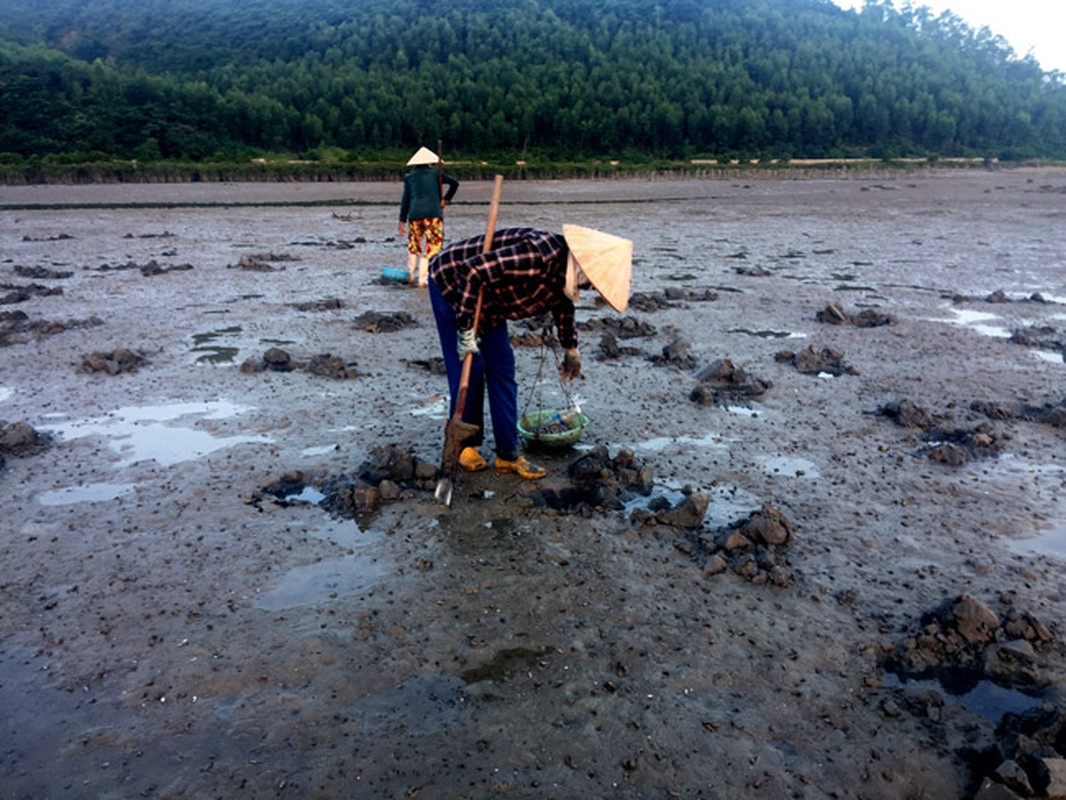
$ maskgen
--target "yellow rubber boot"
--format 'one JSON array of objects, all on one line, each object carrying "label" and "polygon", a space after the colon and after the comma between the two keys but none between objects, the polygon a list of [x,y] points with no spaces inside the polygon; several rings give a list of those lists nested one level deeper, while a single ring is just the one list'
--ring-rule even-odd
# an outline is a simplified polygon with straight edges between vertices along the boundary
[{"label": "yellow rubber boot", "polygon": [[546,476],[548,472],[544,468],[530,463],[525,457],[520,455],[514,460],[506,460],[496,457],[494,467],[497,472],[504,473],[513,473],[526,480],[536,480]]},{"label": "yellow rubber boot", "polygon": [[459,464],[463,470],[470,472],[475,472],[483,470],[487,467],[487,462],[474,447],[464,447],[460,453],[459,458]]}]

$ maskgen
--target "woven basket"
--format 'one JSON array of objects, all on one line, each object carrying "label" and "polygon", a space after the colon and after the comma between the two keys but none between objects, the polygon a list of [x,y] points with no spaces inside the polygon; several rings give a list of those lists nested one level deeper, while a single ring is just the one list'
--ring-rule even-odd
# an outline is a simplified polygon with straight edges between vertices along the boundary
[{"label": "woven basket", "polygon": [[540,409],[523,415],[518,422],[518,433],[527,444],[533,444],[548,448],[564,448],[572,445],[579,440],[589,420],[585,414],[578,412],[569,420],[569,427],[565,430],[555,430],[553,426],[551,431],[538,431],[543,425],[555,415],[561,412],[557,409]]}]

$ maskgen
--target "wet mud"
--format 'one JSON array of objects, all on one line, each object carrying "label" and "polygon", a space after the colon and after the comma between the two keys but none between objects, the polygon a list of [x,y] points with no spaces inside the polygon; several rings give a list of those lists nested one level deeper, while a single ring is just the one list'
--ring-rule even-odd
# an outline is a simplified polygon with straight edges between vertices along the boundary
[{"label": "wet mud", "polygon": [[[395,233],[395,188],[384,185],[130,187],[144,207],[106,208],[111,187],[0,188],[0,485],[7,498],[0,530],[0,797],[488,797],[1043,798],[1066,791],[1066,467],[1063,463],[1066,172],[1021,169],[793,180],[506,183],[500,224],[587,224],[634,238],[633,302],[623,315],[583,296],[577,311],[585,374],[565,391],[551,379],[554,340],[543,319],[513,324],[521,413],[578,402],[588,421],[574,446],[528,448],[549,476],[533,483],[490,469],[459,474],[451,508],[435,502],[447,412],[447,386],[426,292],[383,280],[381,269],[407,263]],[[491,186],[470,183],[449,209],[448,238],[481,234]],[[346,209],[276,203],[313,196]]]}]

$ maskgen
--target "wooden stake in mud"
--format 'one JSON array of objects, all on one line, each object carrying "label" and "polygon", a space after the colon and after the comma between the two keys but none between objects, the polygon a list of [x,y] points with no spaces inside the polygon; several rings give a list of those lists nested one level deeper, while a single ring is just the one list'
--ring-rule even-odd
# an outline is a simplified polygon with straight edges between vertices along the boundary
[{"label": "wooden stake in mud", "polygon": [[[446,424],[444,449],[441,469],[442,475],[437,484],[435,491],[435,499],[450,507],[459,465],[459,455],[465,442],[477,433],[479,427],[461,419],[465,408],[474,353],[468,353],[464,358],[456,397],[455,412]],[[487,254],[492,248],[496,221],[502,188],[503,175],[496,175],[482,252]],[[479,327],[484,288],[479,293],[475,312],[473,329],[476,337]]]}]

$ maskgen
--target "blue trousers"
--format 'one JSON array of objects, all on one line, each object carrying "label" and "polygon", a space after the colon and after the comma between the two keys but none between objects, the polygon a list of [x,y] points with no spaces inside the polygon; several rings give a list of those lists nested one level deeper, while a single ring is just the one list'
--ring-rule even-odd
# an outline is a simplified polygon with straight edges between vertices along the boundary
[{"label": "blue trousers", "polygon": [[[503,322],[481,333],[478,353],[474,355],[465,406],[461,414],[461,419],[478,427],[478,434],[467,444],[478,447],[484,440],[484,401],[487,390],[496,454],[500,459],[513,460],[519,456],[517,425],[517,384],[515,376],[515,359],[506,322]],[[431,304],[437,327],[448,379],[450,396],[449,418],[454,417],[462,366],[457,350],[458,329],[454,310],[443,297],[435,283],[430,279],[428,287]]]}]

